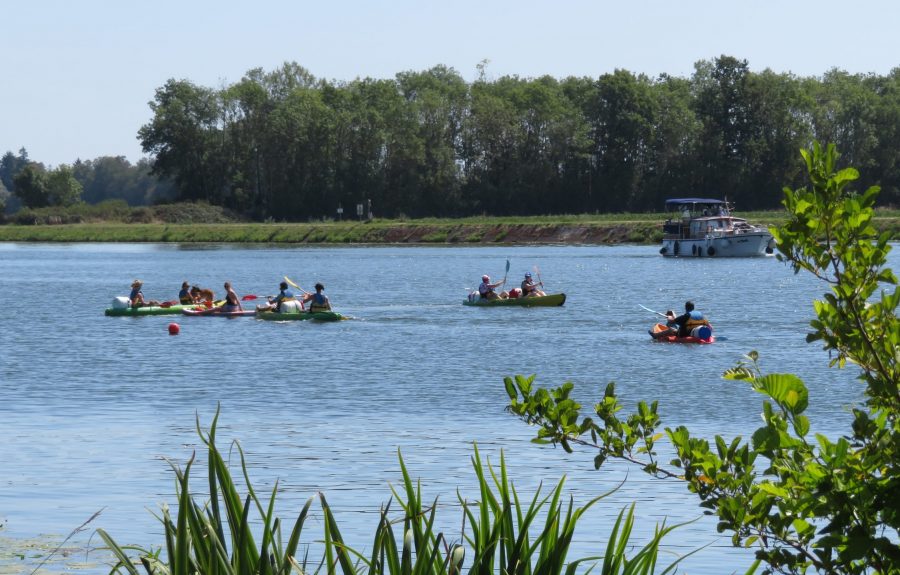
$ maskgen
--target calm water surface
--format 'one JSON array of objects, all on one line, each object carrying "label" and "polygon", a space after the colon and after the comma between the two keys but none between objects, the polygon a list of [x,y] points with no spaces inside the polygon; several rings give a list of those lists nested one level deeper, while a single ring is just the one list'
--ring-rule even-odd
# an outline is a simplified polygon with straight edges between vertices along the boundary
[{"label": "calm water surface", "polygon": [[[601,553],[616,513],[636,500],[640,543],[659,521],[679,522],[702,517],[693,497],[673,482],[657,481],[618,465],[594,472],[589,450],[566,456],[561,450],[530,444],[534,431],[505,412],[504,375],[535,374],[546,387],[573,380],[579,400],[590,406],[614,380],[628,407],[640,399],[658,399],[666,425],[686,425],[699,435],[747,436],[760,424],[760,395],[719,375],[752,349],[759,350],[765,371],[798,373],[811,388],[810,414],[816,431],[835,434],[849,421],[848,408],[862,397],[853,370],[828,370],[826,353],[804,341],[814,299],[827,288],[804,275],[797,276],[773,258],[678,260],[660,258],[655,247],[412,247],[254,248],[225,246],[0,244],[0,292],[5,307],[0,332],[0,463],[0,525],[4,536],[29,538],[44,534],[62,538],[102,507],[91,528],[103,527],[121,541],[154,546],[162,541],[154,513],[162,503],[174,504],[174,481],[163,455],[183,464],[200,445],[194,427],[197,414],[205,427],[221,403],[219,444],[238,438],[247,454],[256,486],[265,493],[279,480],[280,515],[287,520],[318,490],[325,493],[349,542],[366,549],[390,485],[399,483],[398,448],[414,477],[421,478],[426,500],[441,497],[443,529],[458,539],[457,489],[471,500],[477,496],[469,461],[473,443],[495,462],[502,447],[519,492],[532,494],[541,481],[552,484],[565,473],[568,490],[580,504],[627,479],[620,490],[592,509],[580,525],[571,558]],[[173,299],[184,279],[217,290],[228,279],[240,294],[273,294],[283,274],[307,288],[321,280],[336,309],[359,319],[333,324],[263,322],[251,318],[105,317],[102,311],[138,277],[150,299]],[[501,278],[508,257],[513,282],[537,264],[548,291],[568,293],[566,306],[552,309],[478,309],[460,303],[484,272]],[[710,544],[684,563],[680,573],[722,573],[748,566],[750,557],[716,534],[714,520],[703,518],[671,534],[666,548],[677,555]],[[653,344],[646,332],[656,317],[638,307],[679,309],[691,297],[727,340],[703,347]],[[182,325],[179,337],[166,334],[172,320]]]}]

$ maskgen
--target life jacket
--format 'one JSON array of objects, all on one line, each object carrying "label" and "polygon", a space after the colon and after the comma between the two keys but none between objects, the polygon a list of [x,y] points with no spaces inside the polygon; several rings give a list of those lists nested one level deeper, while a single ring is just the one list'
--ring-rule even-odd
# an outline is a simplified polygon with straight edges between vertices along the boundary
[{"label": "life jacket", "polygon": [[690,317],[685,324],[685,330],[689,333],[696,327],[704,326],[708,326],[709,323],[701,312],[695,310],[690,312],[689,313]]},{"label": "life jacket", "polygon": [[[276,308],[277,311],[284,311],[284,306],[282,305],[286,302],[292,302],[296,301],[293,293],[288,290],[284,290],[275,298]],[[288,306],[292,308],[293,310],[293,306]]]},{"label": "life jacket", "polygon": [[319,293],[314,293],[312,297],[309,311],[313,313],[316,312],[328,311],[329,309],[327,297]]},{"label": "life jacket", "polygon": [[488,296],[489,294],[493,292],[493,288],[488,283],[482,282],[484,283],[480,284],[478,289],[479,293],[483,298]]},{"label": "life jacket", "polygon": [[129,296],[129,298],[132,307],[138,307],[140,304],[136,301],[139,294],[143,301],[143,295],[140,288],[133,288]]},{"label": "life jacket", "polygon": [[182,289],[179,293],[179,300],[181,304],[190,304],[194,303],[189,291],[189,289]]}]

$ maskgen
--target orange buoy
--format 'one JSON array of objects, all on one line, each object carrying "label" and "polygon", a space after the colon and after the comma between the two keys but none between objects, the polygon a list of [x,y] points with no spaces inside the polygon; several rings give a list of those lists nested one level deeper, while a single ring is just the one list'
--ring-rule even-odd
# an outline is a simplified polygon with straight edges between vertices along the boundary
[{"label": "orange buoy", "polygon": [[168,326],[168,331],[170,335],[178,335],[180,331],[180,327],[179,324],[175,323],[170,323]]}]

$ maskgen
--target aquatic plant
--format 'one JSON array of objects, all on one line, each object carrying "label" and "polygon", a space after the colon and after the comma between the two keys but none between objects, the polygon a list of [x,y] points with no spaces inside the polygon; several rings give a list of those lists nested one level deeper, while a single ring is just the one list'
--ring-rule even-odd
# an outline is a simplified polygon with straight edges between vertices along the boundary
[{"label": "aquatic plant", "polygon": [[[571,497],[564,503],[564,477],[544,496],[540,486],[530,500],[522,500],[509,478],[502,453],[498,469],[483,461],[476,446],[471,462],[478,481],[479,497],[472,501],[457,493],[464,514],[462,534],[457,540],[435,530],[438,500],[424,505],[421,483],[413,481],[399,451],[402,487],[390,487],[394,498],[381,508],[369,553],[357,551],[345,542],[334,514],[322,492],[309,498],[292,524],[285,542],[282,522],[274,513],[278,483],[264,501],[252,486],[243,449],[235,442],[247,494],[241,497],[228,465],[215,443],[218,409],[208,432],[202,431],[197,418],[197,431],[208,451],[208,502],[201,504],[189,488],[194,455],[183,468],[169,461],[176,478],[177,510],[175,514],[165,505],[159,518],[164,526],[165,542],[159,549],[119,545],[105,529],[96,530],[117,559],[110,573],[140,575],[141,570],[153,575],[286,575],[293,573],[404,575],[473,575],[572,575],[599,566],[601,575],[655,573],[660,542],[675,526],[659,526],[649,542],[631,554],[634,505],[619,513],[604,554],[567,561],[567,556],[579,518],[591,507],[613,491],[596,497],[580,508]],[[301,537],[317,501],[322,519],[321,539],[312,540],[323,550],[317,561],[309,562],[309,542],[301,546]],[[392,518],[391,507],[395,499],[402,511],[402,518]],[[671,573],[683,557],[670,564],[660,573]],[[469,567],[464,566],[467,553],[473,558]]]}]

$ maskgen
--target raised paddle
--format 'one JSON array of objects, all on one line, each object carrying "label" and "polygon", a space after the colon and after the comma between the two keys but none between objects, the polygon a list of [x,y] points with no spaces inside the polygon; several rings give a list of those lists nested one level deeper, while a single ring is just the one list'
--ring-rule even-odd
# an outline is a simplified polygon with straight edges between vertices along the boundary
[{"label": "raised paddle", "polygon": [[641,308],[652,313],[659,315],[663,317],[668,317],[666,314],[653,310],[647,307],[640,304],[638,304]]},{"label": "raised paddle", "polygon": [[510,267],[510,261],[508,258],[506,261],[505,269],[505,273],[503,281],[501,285],[505,285]]},{"label": "raised paddle", "polygon": [[537,276],[539,281],[539,285],[543,286],[540,269],[537,265],[534,265],[533,268]]},{"label": "raised paddle", "polygon": [[309,294],[311,292],[308,292],[290,279],[286,276],[285,275],[283,279],[284,279],[286,283],[287,283],[293,287],[300,290],[305,294]]}]

